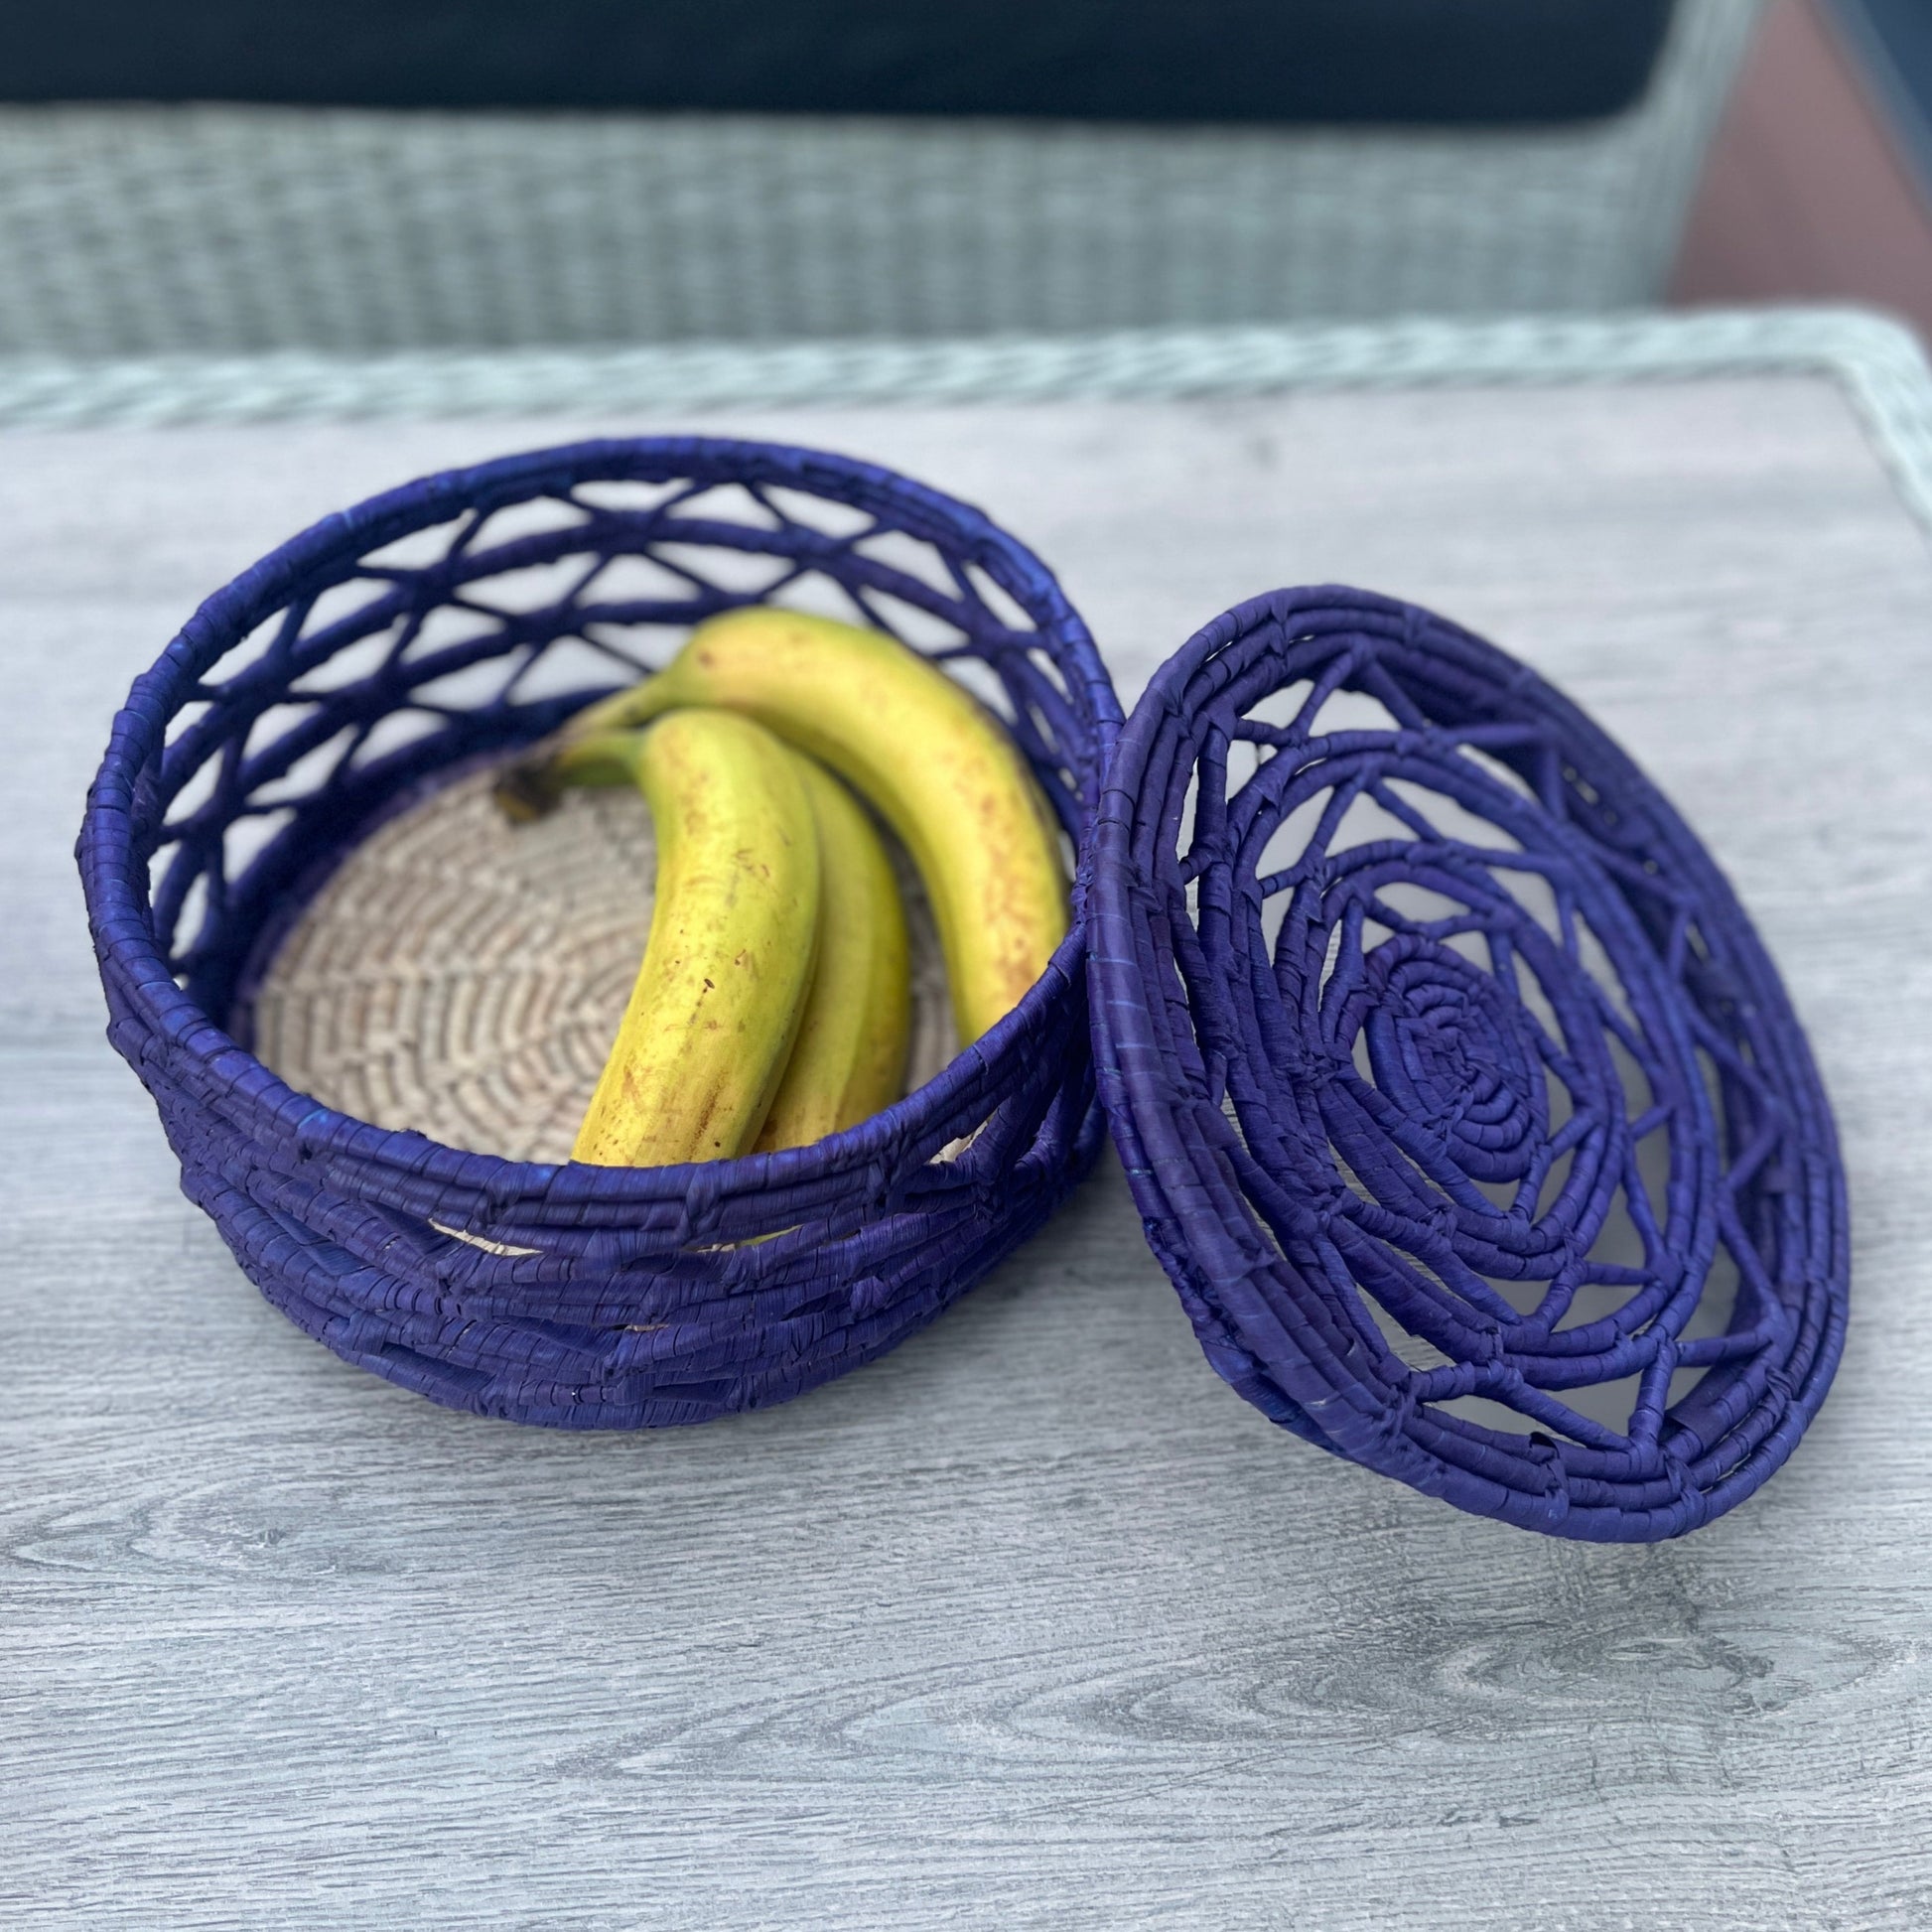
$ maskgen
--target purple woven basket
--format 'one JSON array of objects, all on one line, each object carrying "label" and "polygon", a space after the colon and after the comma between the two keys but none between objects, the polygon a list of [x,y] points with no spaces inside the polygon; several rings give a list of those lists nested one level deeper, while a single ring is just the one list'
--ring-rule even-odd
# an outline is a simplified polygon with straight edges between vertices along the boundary
[{"label": "purple woven basket", "polygon": [[1363,592],[1329,587],[1272,594],[1220,617],[1162,669],[1123,733],[1096,833],[1089,954],[1101,1087],[1146,1225],[1215,1370],[1287,1430],[1471,1511],[1572,1538],[1641,1542],[1683,1533],[1738,1503],[1779,1466],[1826,1396],[1848,1313],[1848,1215],[1833,1122],[1806,1043],[1766,953],[1717,867],[1674,810],[1602,731],[1524,666],[1437,616]]},{"label": "purple woven basket", "polygon": [[360,834],[413,787],[544,733],[588,698],[663,661],[700,618],[770,599],[870,621],[946,660],[1006,713],[1070,837],[1082,848],[1121,714],[1085,627],[1044,566],[978,512],[877,467],[824,454],[709,439],[639,439],[553,449],[426,479],[322,521],[215,594],[134,687],[89,795],[78,855],[115,1043],[154,1096],[191,1197],[207,1210],[265,1297],[344,1357],[453,1407],[574,1429],[689,1423],[785,1399],[880,1354],[935,1314],[1039,1225],[1091,1162],[1103,1130],[1088,1043],[1081,874],[1073,929],[1023,1004],[933,1080],[877,1118],[814,1147],[718,1164],[640,1171],[514,1163],[354,1121],[291,1089],[245,1050],[247,986],[294,910]]}]

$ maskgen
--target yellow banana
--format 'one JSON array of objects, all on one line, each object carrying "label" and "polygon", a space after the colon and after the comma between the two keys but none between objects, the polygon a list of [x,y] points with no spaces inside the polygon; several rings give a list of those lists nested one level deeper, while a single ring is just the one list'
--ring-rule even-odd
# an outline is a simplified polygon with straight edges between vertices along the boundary
[{"label": "yellow banana", "polygon": [[822,889],[819,947],[813,980],[789,1061],[753,1152],[808,1145],[879,1112],[902,1095],[910,1029],[909,951],[904,917],[891,864],[878,834],[851,793],[814,760],[799,755],[795,760],[806,784],[819,841]]},{"label": "yellow banana", "polygon": [[557,759],[552,775],[559,784],[636,782],[650,805],[657,843],[656,897],[644,956],[612,1051],[577,1138],[573,1159],[605,1166],[644,1166],[728,1158],[743,1153],[758,1134],[783,1074],[807,1000],[815,960],[820,908],[820,856],[809,791],[797,759],[756,722],[725,711],[692,709],[666,717],[642,732],[602,734],[578,741]]},{"label": "yellow banana", "polygon": [[506,809],[536,812],[553,796],[556,748],[604,730],[631,728],[678,707],[705,705],[743,712],[832,767],[873,803],[908,848],[923,878],[938,925],[961,1044],[970,1043],[1009,1012],[1038,977],[1067,927],[1068,910],[1058,829],[1022,754],[998,721],[935,665],[888,635],[788,610],[759,606],[724,614],[701,624],[663,672],[585,709],[538,755],[510,772],[499,792]]}]

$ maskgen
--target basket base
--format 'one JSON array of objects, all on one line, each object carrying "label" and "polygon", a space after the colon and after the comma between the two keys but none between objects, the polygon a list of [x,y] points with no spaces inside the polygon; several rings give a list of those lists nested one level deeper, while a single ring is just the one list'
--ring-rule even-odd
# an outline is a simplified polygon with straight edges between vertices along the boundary
[{"label": "basket base", "polygon": [[[273,954],[251,1006],[256,1054],[284,1080],[341,1112],[390,1129],[415,1129],[435,1141],[523,1162],[565,1162],[616,1034],[649,931],[656,849],[642,796],[627,789],[570,791],[552,815],[528,825],[510,825],[490,800],[492,769],[471,770],[375,828],[326,880]],[[907,1090],[934,1076],[957,1048],[931,908],[908,859],[889,837],[905,905],[911,942],[913,1022]]]}]

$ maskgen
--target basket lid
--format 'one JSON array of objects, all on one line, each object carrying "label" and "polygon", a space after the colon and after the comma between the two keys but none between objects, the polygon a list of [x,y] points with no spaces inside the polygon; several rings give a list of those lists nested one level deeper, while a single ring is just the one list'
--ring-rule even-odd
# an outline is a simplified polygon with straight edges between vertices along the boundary
[{"label": "basket lid", "polygon": [[1311,1442],[1474,1512],[1564,1536],[1630,1542],[1678,1535],[1734,1506],[1781,1463],[1824,1398],[1843,1342],[1849,1272],[1845,1189],[1833,1122],[1807,1043],[1765,949],[1715,863],[1678,814],[1609,737],[1527,666],[1430,612],[1355,589],[1277,591],[1227,612],[1198,633],[1155,677],[1123,732],[1097,825],[1088,920],[1099,1086],[1146,1229],[1216,1371],[1278,1423]]}]

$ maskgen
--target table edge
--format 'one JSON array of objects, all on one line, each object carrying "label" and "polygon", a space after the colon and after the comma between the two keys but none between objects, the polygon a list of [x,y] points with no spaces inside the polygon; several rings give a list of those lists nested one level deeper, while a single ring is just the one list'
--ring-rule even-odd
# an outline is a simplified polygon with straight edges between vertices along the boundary
[{"label": "table edge", "polygon": [[1230,397],[1307,389],[1670,380],[1752,374],[1820,375],[1838,382],[1863,423],[1907,509],[1932,531],[1932,374],[1916,335],[1890,317],[1854,307],[1782,307],[1460,320],[1420,317],[1379,323],[1191,329],[938,341],[843,341],[412,351],[370,357],[292,351],[236,356],[94,360],[0,356],[0,429],[84,429],[398,418],[428,419],[740,407],[926,405]]}]

